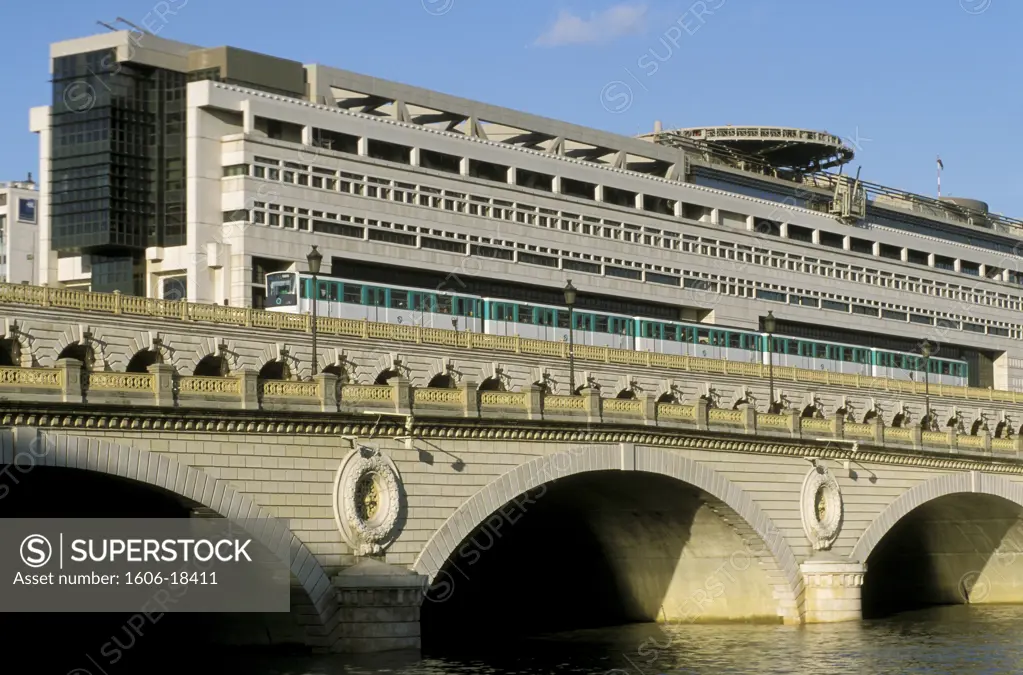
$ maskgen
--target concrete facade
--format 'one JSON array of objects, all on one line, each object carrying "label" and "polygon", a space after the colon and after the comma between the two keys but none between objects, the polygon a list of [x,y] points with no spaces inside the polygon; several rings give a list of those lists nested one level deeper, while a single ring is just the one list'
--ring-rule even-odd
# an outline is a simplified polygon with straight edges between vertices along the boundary
[{"label": "concrete facade", "polygon": [[39,192],[29,173],[28,180],[0,183],[0,283],[35,283],[39,245]]}]

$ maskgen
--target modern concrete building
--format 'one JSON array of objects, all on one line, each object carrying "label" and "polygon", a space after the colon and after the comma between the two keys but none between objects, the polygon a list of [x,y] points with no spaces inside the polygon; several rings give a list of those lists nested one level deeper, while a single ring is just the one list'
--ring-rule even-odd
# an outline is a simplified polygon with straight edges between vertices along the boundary
[{"label": "modern concrete building", "polygon": [[38,191],[30,173],[27,180],[0,183],[0,282],[18,283],[35,281],[36,262],[38,250]]},{"label": "modern concrete building", "polygon": [[912,352],[925,340],[941,344],[941,354],[969,362],[971,385],[1015,389],[1023,384],[1020,247],[1023,222],[990,214],[982,201],[925,198],[823,171],[850,161],[854,153],[833,135],[796,129],[749,127],[662,130],[634,139],[318,65],[308,65],[227,47],[208,49],[124,31],[59,43],[50,47],[55,88],[51,105],[32,109],[31,128],[41,136],[39,283],[156,297],[259,307],[266,301],[265,273],[305,266],[306,253],[316,244],[326,257],[325,275],[432,289],[457,282],[476,295],[558,305],[569,276],[580,291],[580,307],[762,332],[768,310],[778,315],[777,334]]}]

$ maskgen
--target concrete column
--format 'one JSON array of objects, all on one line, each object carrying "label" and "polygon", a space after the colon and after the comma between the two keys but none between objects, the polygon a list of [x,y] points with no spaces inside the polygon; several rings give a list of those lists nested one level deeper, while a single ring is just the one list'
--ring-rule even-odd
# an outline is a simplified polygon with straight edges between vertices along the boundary
[{"label": "concrete column", "polygon": [[251,108],[251,103],[248,101],[241,101],[241,110],[243,118],[243,134],[253,134],[255,130],[255,116]]},{"label": "concrete column", "polygon": [[745,432],[749,434],[756,434],[756,409],[750,404],[746,403],[741,405],[739,409],[742,413],[743,417],[743,424]]},{"label": "concrete column", "polygon": [[391,565],[367,558],[338,574],[333,581],[333,587],[337,589],[339,609],[337,631],[344,652],[363,653],[408,649],[417,650],[421,648],[420,629],[420,607],[427,591],[427,578],[403,567]]},{"label": "concrete column", "polygon": [[831,434],[832,433],[835,438],[844,438],[844,418],[840,415],[836,415],[829,420]]},{"label": "concrete column", "polygon": [[151,365],[147,368],[148,372],[154,375],[154,405],[162,407],[173,407],[175,403],[174,398],[174,387],[173,387],[175,371],[172,365],[161,363]]},{"label": "concrete column", "polygon": [[852,243],[851,245],[852,237],[850,236],[844,236],[843,239],[843,249],[848,251],[852,249]]},{"label": "concrete column", "polygon": [[991,442],[992,438],[990,432],[984,429],[979,435],[981,436],[983,445],[983,449],[985,453],[991,453]]},{"label": "concrete column", "polygon": [[637,193],[635,196],[635,208],[641,211],[644,207],[644,195],[641,193]]},{"label": "concrete column", "polygon": [[470,173],[470,160],[466,157],[462,157],[460,160],[460,175],[464,176],[468,176]]},{"label": "concrete column", "polygon": [[61,371],[62,391],[61,390],[63,402],[83,403],[83,399],[82,362],[75,359],[64,358],[57,361],[55,367]]},{"label": "concrete column", "polygon": [[554,175],[552,182],[552,192],[555,194],[561,194],[562,190],[562,180],[560,175]]},{"label": "concrete column", "polygon": [[831,623],[862,620],[861,590],[866,569],[864,564],[840,558],[832,554],[811,558],[799,565],[803,576],[805,592],[804,599],[804,622],[809,623]]},{"label": "concrete column", "polygon": [[601,423],[601,397],[599,391],[593,388],[587,388],[582,390],[581,394],[586,400],[587,419],[589,423]]},{"label": "concrete column", "polygon": [[880,256],[881,252],[881,244],[878,242],[874,242],[872,245],[872,255],[876,256]]},{"label": "concrete column", "polygon": [[410,153],[410,164],[417,167],[421,166],[421,149],[418,147],[412,147]]},{"label": "concrete column", "polygon": [[716,208],[711,209],[711,220],[712,224],[717,225],[721,225],[720,209]]},{"label": "concrete column", "polygon": [[319,373],[312,378],[317,382],[322,412],[336,412],[339,410],[338,389],[337,384],[339,378],[332,373]]},{"label": "concrete column", "polygon": [[695,404],[696,420],[697,428],[700,430],[708,430],[709,428],[708,403],[704,398],[698,398]]},{"label": "concrete column", "polygon": [[928,260],[927,265],[930,267],[935,267],[936,259],[936,258],[935,254],[931,253],[929,254],[928,255]]},{"label": "concrete column", "polygon": [[528,388],[526,399],[526,408],[527,418],[531,420],[537,419],[542,419],[543,415],[542,399],[543,395],[543,388],[539,385],[534,383]]},{"label": "concrete column", "polygon": [[923,445],[922,440],[922,435],[923,431],[921,427],[915,424],[910,428],[911,434],[911,441],[914,449],[918,450],[922,449]]},{"label": "concrete column", "polygon": [[397,414],[412,415],[412,390],[409,380],[403,376],[399,376],[390,380],[391,385],[394,389],[394,399],[396,407]]},{"label": "concrete column", "polygon": [[884,439],[884,427],[880,416],[872,418],[871,422],[873,426],[872,433],[873,431],[873,442],[878,445],[883,445]]},{"label": "concrete column", "polygon": [[814,229],[811,234],[812,243],[816,245],[820,245],[820,230]]},{"label": "concrete column", "polygon": [[360,136],[357,142],[357,154],[360,156],[368,156],[368,137]]},{"label": "concrete column", "polygon": [[459,388],[462,394],[463,408],[464,415],[469,418],[474,418],[479,417],[480,412],[479,403],[479,393],[477,388],[477,384],[473,379],[465,378],[459,384]]},{"label": "concrete column", "polygon": [[787,412],[789,417],[788,422],[788,428],[792,437],[801,437],[801,417],[798,410],[791,410]]},{"label": "concrete column", "polygon": [[313,127],[308,125],[304,125],[301,130],[301,141],[303,145],[313,145]]},{"label": "concrete column", "polygon": [[605,186],[601,184],[597,184],[595,190],[595,201],[601,202],[605,202]]},{"label": "concrete column", "polygon": [[789,224],[784,222],[779,224],[779,234],[781,238],[785,239],[789,238]]},{"label": "concrete column", "polygon": [[655,397],[650,394],[644,394],[639,397],[641,402],[643,412],[644,424],[647,425],[656,425],[657,421],[657,402]]},{"label": "concrete column", "polygon": [[684,210],[684,203],[678,199],[674,204],[674,209],[673,209],[675,217],[682,217]]},{"label": "concrete column", "polygon": [[258,372],[248,369],[243,369],[234,375],[240,380],[241,399],[240,404],[241,409],[248,410],[254,410],[259,409],[260,392],[258,390]]},{"label": "concrete column", "polygon": [[960,273],[962,272],[962,263],[961,259],[954,259],[953,266],[955,272]]},{"label": "concrete column", "polygon": [[507,183],[510,185],[515,185],[517,182],[517,168],[513,166],[507,169]]},{"label": "concrete column", "polygon": [[746,223],[746,230],[753,232],[756,230],[756,224],[754,216],[750,215],[751,216],[747,216]]},{"label": "concrete column", "polygon": [[958,433],[956,427],[951,427],[947,429],[948,438],[948,442],[950,454],[958,454]]}]

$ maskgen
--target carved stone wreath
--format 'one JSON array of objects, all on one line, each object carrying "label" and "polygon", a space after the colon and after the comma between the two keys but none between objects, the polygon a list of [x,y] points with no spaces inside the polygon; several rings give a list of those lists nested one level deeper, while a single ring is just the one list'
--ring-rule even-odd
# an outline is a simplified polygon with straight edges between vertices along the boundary
[{"label": "carved stone wreath", "polygon": [[379,555],[393,540],[401,506],[400,477],[396,467],[390,459],[376,451],[363,447],[358,447],[345,458],[338,470],[335,481],[334,508],[335,521],[343,537],[357,555]]},{"label": "carved stone wreath", "polygon": [[825,466],[814,466],[804,480],[801,496],[801,513],[804,530],[815,550],[826,550],[830,548],[838,536],[841,522],[843,505],[840,489],[836,480]]}]

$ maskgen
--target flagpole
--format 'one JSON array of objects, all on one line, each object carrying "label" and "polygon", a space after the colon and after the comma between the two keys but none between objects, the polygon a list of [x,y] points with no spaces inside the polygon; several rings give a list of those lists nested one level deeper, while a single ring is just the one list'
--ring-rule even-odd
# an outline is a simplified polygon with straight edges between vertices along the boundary
[{"label": "flagpole", "polygon": [[940,159],[940,155],[937,158],[937,196],[939,200],[941,196],[941,172],[943,165]]}]

